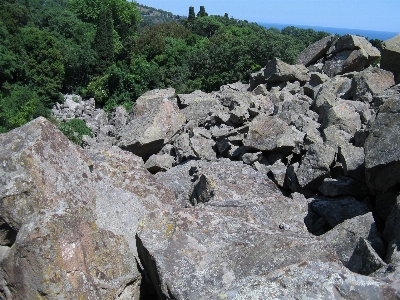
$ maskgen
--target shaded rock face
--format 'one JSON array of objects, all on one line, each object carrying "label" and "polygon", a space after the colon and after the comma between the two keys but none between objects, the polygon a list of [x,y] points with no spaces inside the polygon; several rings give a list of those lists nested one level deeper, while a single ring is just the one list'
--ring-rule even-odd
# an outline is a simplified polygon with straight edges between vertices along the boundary
[{"label": "shaded rock face", "polygon": [[367,182],[372,192],[377,193],[386,191],[391,187],[396,185],[399,181],[400,164],[399,159],[399,148],[393,145],[399,145],[400,141],[400,137],[399,133],[400,127],[400,121],[399,117],[400,107],[400,101],[396,99],[392,99],[383,104],[380,108],[374,123],[371,128],[371,132],[366,141],[365,146],[365,162]]},{"label": "shaded rock face", "polygon": [[399,83],[400,79],[399,77],[400,71],[400,65],[399,61],[400,57],[400,34],[388,40],[383,43],[382,51],[382,55],[380,63],[382,69],[389,71],[393,73],[396,79],[396,83]]},{"label": "shaded rock face", "polygon": [[1,165],[0,197],[1,201],[0,218],[2,223],[0,273],[0,296],[6,299],[33,299],[47,296],[51,298],[122,299],[139,299],[141,277],[136,261],[135,228],[140,217],[156,208],[171,208],[175,201],[175,197],[171,191],[156,183],[151,175],[145,168],[141,159],[116,147],[106,151],[93,151],[88,155],[80,148],[73,144],[52,124],[43,118],[38,118],[22,127],[0,136],[0,142],[3,146],[0,151]]}]

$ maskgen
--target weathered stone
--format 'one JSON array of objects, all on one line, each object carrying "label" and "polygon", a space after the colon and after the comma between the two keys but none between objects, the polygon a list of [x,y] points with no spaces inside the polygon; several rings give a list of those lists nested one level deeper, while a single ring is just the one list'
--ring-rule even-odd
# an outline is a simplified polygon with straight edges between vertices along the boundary
[{"label": "weathered stone", "polygon": [[305,65],[307,67],[312,64],[316,62],[325,55],[327,51],[331,45],[333,40],[333,35],[324,38],[320,40],[309,46],[298,55],[296,63]]},{"label": "weathered stone", "polygon": [[358,216],[363,215],[369,212],[367,205],[351,197],[330,198],[324,197],[318,197],[311,199],[309,206],[310,212],[305,221],[307,227],[310,232],[319,235],[324,233],[348,219],[351,219]]},{"label": "weathered stone", "polygon": [[[16,241],[0,262],[0,270],[6,284],[1,283],[0,291],[0,297],[4,299],[39,299],[45,296],[51,299],[65,299],[82,297],[89,299],[109,299],[116,298],[129,285],[138,285],[141,276],[136,268],[136,263],[127,243],[121,236],[116,235],[111,231],[97,228],[94,217],[80,210],[79,214],[66,212],[62,213],[36,215],[35,219],[32,214],[21,227]],[[130,298],[140,296],[131,293]]]},{"label": "weathered stone", "polygon": [[399,241],[395,239],[390,243],[389,244],[387,249],[386,256],[384,261],[387,263],[400,263],[400,243]]},{"label": "weathered stone", "polygon": [[273,180],[278,186],[283,187],[284,187],[284,184],[286,175],[286,171],[287,167],[286,166],[281,160],[277,160],[277,161],[270,166],[269,165],[270,173],[271,175]]},{"label": "weathered stone", "polygon": [[312,144],[309,148],[306,154],[302,158],[301,163],[296,173],[297,178],[300,185],[300,187],[308,187],[317,188],[325,177],[328,177],[330,173],[330,166],[334,160],[335,156],[335,150],[328,146],[321,144]]},{"label": "weathered stone", "polygon": [[363,182],[365,181],[365,161],[364,163],[365,158],[364,149],[360,147],[356,147],[349,143],[347,144],[341,144],[339,147],[339,154],[338,152],[339,161],[342,163],[344,174],[345,175]]},{"label": "weathered stone", "polygon": [[329,109],[336,105],[340,98],[346,99],[349,97],[351,89],[351,80],[347,78],[343,77],[335,77],[330,80],[322,84],[317,95],[316,95],[314,104],[313,105],[314,110],[319,114],[319,120],[322,121],[325,114]]},{"label": "weathered stone", "polygon": [[397,194],[393,192],[384,192],[386,193],[378,194],[376,196],[375,206],[376,212],[377,214],[382,221],[386,221],[396,203]]},{"label": "weathered stone", "polygon": [[250,85],[250,90],[253,91],[254,89],[262,84],[266,83],[265,82],[264,74],[265,68],[261,68],[260,71],[253,73],[250,76],[250,81],[249,79]]},{"label": "weathered stone", "polygon": [[[346,64],[346,62],[348,63],[354,59],[351,55],[351,54],[356,51],[349,50],[345,50],[336,54],[324,63],[323,72],[331,78],[344,73],[344,68]],[[361,56],[361,60],[362,64],[361,63],[360,69],[362,69],[367,59],[367,58],[364,51]]]},{"label": "weathered stone", "polygon": [[123,129],[119,134],[118,139],[119,139],[118,146],[135,154],[142,157],[146,161],[151,155],[159,152],[166,143],[181,127],[186,121],[184,116],[179,111],[176,101],[172,101],[165,98],[161,99],[156,98],[154,107],[144,105],[137,113],[136,117],[127,125]]},{"label": "weathered stone", "polygon": [[263,115],[258,115],[249,125],[249,132],[243,142],[244,146],[251,147],[263,151],[267,150],[270,151],[280,151],[284,152],[297,151],[302,145],[305,134],[290,126],[287,123],[276,117],[272,117]]},{"label": "weathered stone", "polygon": [[393,99],[388,101],[380,107],[378,114],[370,130],[370,133],[365,143],[365,162],[367,183],[373,193],[383,192],[400,182],[400,148],[396,146],[400,144],[400,100]]},{"label": "weathered stone", "polygon": [[191,299],[210,298],[210,292],[221,289],[225,290],[232,284],[251,275],[260,275],[306,260],[316,260],[324,262],[338,262],[337,257],[332,249],[326,244],[308,235],[303,235],[284,230],[257,226],[229,216],[210,210],[188,209],[181,209],[172,214],[162,211],[156,211],[143,218],[137,234],[137,242],[141,261],[155,287],[160,298],[171,297],[178,299]]},{"label": "weathered stone", "polygon": [[145,166],[149,172],[153,173],[154,174],[158,172],[162,172],[167,170],[171,168],[175,162],[175,158],[172,156],[168,154],[156,154],[158,155],[153,155],[146,161]]},{"label": "weathered stone", "polygon": [[175,150],[177,162],[181,163],[187,160],[192,159],[197,157],[194,152],[191,146],[189,134],[187,133],[181,133],[173,140],[174,152]]},{"label": "weathered stone", "polygon": [[268,83],[290,81],[296,81],[305,82],[309,81],[310,77],[308,69],[301,65],[291,65],[287,64],[280,60],[275,58],[270,60],[266,66],[264,70],[264,80]]},{"label": "weathered stone", "polygon": [[347,196],[345,195],[356,197],[364,196],[368,195],[368,189],[365,184],[353,179],[348,177],[341,176],[335,179],[331,178],[325,178],[321,186],[317,189],[325,196],[331,197],[340,196]]},{"label": "weathered stone", "polygon": [[372,102],[373,98],[377,95],[381,93],[395,84],[393,74],[392,72],[386,71],[379,68],[369,68],[355,75],[352,82],[353,98],[354,100],[361,101],[368,103]]},{"label": "weathered stone", "polygon": [[154,177],[148,172],[141,158],[136,156],[129,152],[114,147],[105,151],[89,151],[90,158],[93,163],[92,173],[95,183],[96,219],[96,223],[99,228],[111,230],[114,233],[125,237],[131,248],[132,253],[136,255],[135,238],[135,232],[139,218],[150,211],[158,208],[171,209],[175,206],[177,202],[174,193],[155,181]]},{"label": "weathered stone", "polygon": [[339,129],[335,124],[324,129],[323,130],[323,135],[325,143],[325,145],[327,145],[335,149],[343,145],[348,145],[352,139],[352,135],[347,132],[344,131]]},{"label": "weathered stone", "polygon": [[244,163],[250,165],[261,160],[262,156],[262,152],[258,152],[256,153],[247,153],[243,154],[241,158]]},{"label": "weathered stone", "polygon": [[391,212],[386,220],[385,227],[383,234],[384,239],[389,243],[396,239],[396,240],[400,240],[400,196],[398,196],[396,200],[396,202],[391,211]]},{"label": "weathered stone", "polygon": [[337,104],[332,107],[324,114],[324,118],[322,123],[322,127],[326,128],[330,126],[335,125],[337,129],[342,130],[352,135],[358,130],[361,129],[361,120],[359,115],[356,111],[353,106],[346,103],[348,101],[343,101]]},{"label": "weathered stone", "polygon": [[367,58],[368,65],[380,57],[380,51],[376,48],[363,37],[359,36],[346,34],[339,38],[331,48],[329,52],[336,53],[346,50],[362,50],[366,52]]},{"label": "weathered stone", "polygon": [[400,34],[399,34],[394,37],[390,39],[385,41],[382,46],[383,46],[381,52],[381,58],[380,65],[382,69],[387,70],[394,73],[394,75],[398,82],[398,77],[400,73]]},{"label": "weathered stone", "polygon": [[321,73],[315,72],[311,72],[310,75],[310,80],[304,86],[304,94],[314,99],[319,90],[320,86],[330,78],[326,75]]},{"label": "weathered stone", "polygon": [[361,237],[360,238],[356,247],[349,261],[346,266],[349,269],[354,272],[365,275],[368,275],[381,268],[387,265],[383,261],[377,254],[367,240]]},{"label": "weathered stone", "polygon": [[[216,144],[211,138],[211,134],[206,130],[202,128],[194,128],[193,131],[193,135],[190,139],[190,143],[193,151],[196,156],[201,159],[209,161],[216,160],[216,154],[215,150]],[[208,134],[209,136],[206,135]]]},{"label": "weathered stone", "polygon": [[164,99],[170,99],[174,98],[175,93],[175,89],[171,88],[166,89],[156,89],[148,91],[142,95],[135,101],[135,105],[132,113],[136,119],[152,110],[153,108],[158,106],[162,103]]},{"label": "weathered stone", "polygon": [[382,280],[361,275],[352,272],[341,265],[335,263],[305,262],[292,265],[267,274],[263,276],[255,276],[247,277],[234,283],[230,288],[226,288],[219,290],[212,289],[204,291],[205,298],[214,299],[221,299],[222,296],[228,299],[242,299],[265,300],[267,294],[269,299],[352,299],[379,300],[394,299],[398,298],[399,282],[394,278]]},{"label": "weathered stone", "polygon": [[371,212],[363,215],[352,218],[353,219],[346,220],[329,231],[322,236],[335,250],[342,263],[346,266],[352,256],[354,251],[356,248],[360,238],[363,238],[369,242],[375,250],[377,252],[381,255],[385,255],[385,246],[380,237],[380,235]]},{"label": "weathered stone", "polygon": [[[135,243],[129,240],[129,228],[136,226],[132,221],[125,227],[126,223],[121,223],[121,215],[116,218],[105,212],[114,196],[119,200],[126,190],[122,189],[108,195],[107,191],[115,190],[111,183],[103,179],[105,174],[99,174],[97,161],[87,156],[82,149],[73,144],[52,124],[43,118],[39,118],[22,127],[0,136],[1,149],[0,216],[2,223],[1,244],[5,246],[0,264],[0,272],[3,278],[0,289],[5,298],[22,299],[31,299],[46,295],[50,298],[76,298],[80,296],[88,298],[114,298],[124,291],[128,285],[137,286],[131,291],[138,290],[137,285],[140,280],[140,274],[135,265],[134,256],[136,250]],[[104,214],[107,214],[106,226],[103,226]],[[139,158],[143,170],[149,175],[143,167],[143,162]],[[160,195],[157,189],[157,202]],[[133,156],[130,152],[126,155]]]},{"label": "weathered stone", "polygon": [[386,90],[379,94],[374,96],[373,101],[372,103],[371,103],[374,108],[378,108],[382,105],[388,100],[397,99],[395,100],[400,100],[400,84],[398,84]]}]

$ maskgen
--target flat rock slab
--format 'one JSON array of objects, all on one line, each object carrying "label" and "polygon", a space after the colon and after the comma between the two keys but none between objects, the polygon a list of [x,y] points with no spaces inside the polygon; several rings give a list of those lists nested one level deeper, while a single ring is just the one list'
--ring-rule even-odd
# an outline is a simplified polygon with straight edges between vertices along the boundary
[{"label": "flat rock slab", "polygon": [[100,228],[109,230],[125,238],[129,245],[133,255],[137,255],[135,240],[135,234],[139,218],[156,209],[171,209],[177,205],[177,201],[173,192],[156,181],[153,175],[148,172],[141,158],[127,151],[124,151],[116,147],[103,151],[90,151],[89,154],[93,163],[92,172],[95,190],[95,199],[96,207],[94,211],[96,218],[96,224]]},{"label": "flat rock slab", "polygon": [[238,280],[254,275],[261,275],[295,263],[299,263],[305,260],[317,260],[325,262],[339,262],[335,252],[325,243],[307,234],[302,235],[287,231],[256,226],[238,219],[214,212],[195,209],[180,209],[172,214],[164,211],[154,211],[141,220],[137,235],[137,243],[141,262],[154,285],[160,298],[189,299],[210,298],[208,292],[212,289],[217,290],[227,288]]},{"label": "flat rock slab", "polygon": [[333,40],[333,36],[332,35],[324,38],[314,43],[301,52],[297,58],[297,64],[302,64],[306,66],[307,67],[312,64],[314,64],[319,59],[323,57],[326,53],[331,45]]},{"label": "flat rock slab", "polygon": [[235,300],[250,299],[254,300],[277,299],[356,299],[375,300],[398,299],[399,295],[399,281],[393,280],[382,280],[353,273],[341,265],[334,263],[310,262],[304,261],[304,262],[286,267],[270,273],[264,276],[253,276],[240,280],[227,289],[217,291],[213,290],[207,291],[211,296],[205,298],[210,299],[220,299]]},{"label": "flat rock slab", "polygon": [[310,76],[309,71],[305,66],[300,64],[298,65],[290,65],[276,58],[269,61],[264,70],[264,78],[265,82],[270,83],[276,82],[295,81],[306,82],[310,80]]}]

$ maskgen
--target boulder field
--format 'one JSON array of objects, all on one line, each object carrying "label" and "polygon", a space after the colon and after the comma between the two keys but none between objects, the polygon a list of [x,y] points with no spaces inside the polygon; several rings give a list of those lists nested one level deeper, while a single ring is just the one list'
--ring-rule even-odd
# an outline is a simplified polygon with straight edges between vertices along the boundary
[{"label": "boulder field", "polygon": [[[152,90],[139,97],[131,113],[119,106],[109,115],[95,106],[94,99],[84,100],[75,95],[66,95],[64,102],[53,107],[53,117],[61,121],[77,118],[84,120],[93,133],[93,137],[84,136],[82,147],[73,144],[50,122],[42,117],[0,136],[0,299],[350,299],[400,299],[400,88],[395,61],[399,54],[400,35],[384,43],[382,54],[362,37],[346,35],[336,40],[331,35],[310,46],[300,54],[296,65],[289,65],[277,59],[272,60],[260,71],[251,75],[249,84],[237,83],[222,86],[219,91],[208,93],[197,91],[190,94],[175,94],[175,89]],[[381,57],[381,69],[375,62]]]}]

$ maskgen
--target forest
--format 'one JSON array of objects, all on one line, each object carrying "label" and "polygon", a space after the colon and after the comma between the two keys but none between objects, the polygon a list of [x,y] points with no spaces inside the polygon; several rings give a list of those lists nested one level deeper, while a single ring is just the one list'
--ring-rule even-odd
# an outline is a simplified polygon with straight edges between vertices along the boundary
[{"label": "forest", "polygon": [[[173,87],[177,93],[189,93],[195,90],[211,91],[218,90],[221,85],[238,81],[247,82],[251,73],[257,71],[271,59],[277,57],[288,63],[294,63],[296,57],[304,48],[327,35],[328,33],[289,27],[280,30],[272,28],[267,29],[254,23],[230,18],[227,13],[223,16],[209,15],[203,6],[197,13],[193,7],[189,8],[187,17],[171,17],[169,22],[152,22],[149,18],[149,8],[139,10],[136,3],[123,0],[1,0],[0,5],[0,92],[0,133],[16,128],[39,116],[50,117],[50,110],[55,103],[63,101],[62,94],[75,93],[87,98],[94,97],[97,105],[109,112],[116,106],[123,105],[129,110],[140,95],[151,89]],[[147,14],[145,24],[140,13]]]}]

